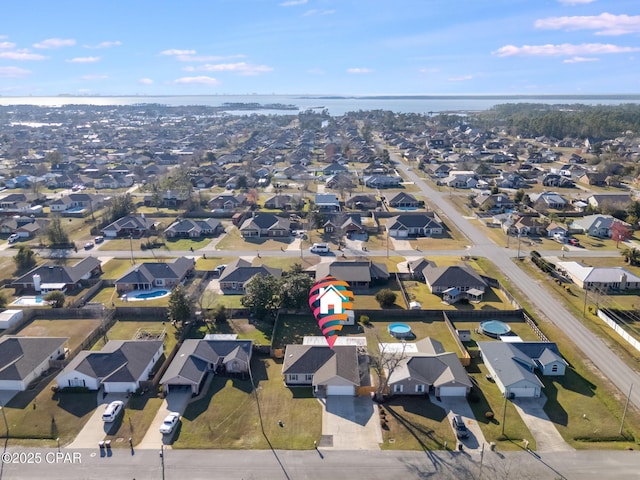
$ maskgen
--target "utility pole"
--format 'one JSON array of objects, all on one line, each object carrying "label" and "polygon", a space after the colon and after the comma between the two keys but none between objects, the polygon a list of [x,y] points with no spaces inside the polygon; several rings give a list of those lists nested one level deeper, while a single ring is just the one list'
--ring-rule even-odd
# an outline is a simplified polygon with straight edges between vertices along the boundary
[{"label": "utility pole", "polygon": [[583,307],[583,317],[586,317],[586,313],[587,299],[588,288],[585,288],[584,304]]},{"label": "utility pole", "polygon": [[633,387],[633,384],[631,384],[625,405],[620,427],[619,435],[622,435],[623,428],[624,422],[626,415],[630,399],[631,392]]},{"label": "utility pole", "polygon": [[518,236],[518,244],[517,259],[520,260],[520,247],[521,237],[519,233]]},{"label": "utility pole", "polygon": [[504,437],[505,431],[506,414],[507,404],[507,395],[505,390],[504,401],[503,417],[502,424],[502,434]]},{"label": "utility pole", "polygon": [[6,434],[7,440],[9,437],[9,427],[4,406],[5,405],[0,402],[0,410],[2,410],[2,414],[4,422],[6,429]]}]

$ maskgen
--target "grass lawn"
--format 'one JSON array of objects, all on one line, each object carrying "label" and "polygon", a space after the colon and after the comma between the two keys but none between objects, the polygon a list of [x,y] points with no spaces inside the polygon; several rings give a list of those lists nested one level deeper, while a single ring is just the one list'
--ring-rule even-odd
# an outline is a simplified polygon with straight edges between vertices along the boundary
[{"label": "grass lawn", "polygon": [[70,319],[66,320],[62,319],[51,320],[41,319],[35,319],[19,331],[16,335],[22,337],[27,336],[44,337],[48,336],[53,337],[69,337],[68,347],[71,351],[85,340],[85,338],[102,322],[98,319]]},{"label": "grass lawn", "polygon": [[381,412],[384,411],[387,428],[382,427],[383,439],[382,449],[397,450],[443,450],[445,441],[453,448],[457,442],[447,416],[447,412],[432,403],[425,396],[416,397],[406,396],[394,398],[380,406]]},{"label": "grass lawn", "polygon": [[421,303],[423,309],[448,310],[464,311],[475,310],[489,311],[492,310],[505,310],[514,308],[503,297],[503,293],[496,289],[490,288],[486,290],[482,301],[478,303],[471,303],[462,301],[449,305],[442,303],[442,297],[431,293],[428,286],[424,283],[416,281],[403,281],[403,285],[410,301],[417,301]]},{"label": "grass lawn", "polygon": [[196,261],[195,269],[202,271],[211,271],[215,269],[218,265],[226,265],[237,259],[237,257],[227,257],[217,256],[206,254],[206,258],[200,256]]},{"label": "grass lawn", "polygon": [[308,255],[302,258],[298,257],[272,257],[254,258],[252,264],[254,266],[264,265],[275,268],[279,268],[285,271],[289,270],[293,265],[297,264],[301,265],[303,269],[307,269],[319,263],[321,258],[316,255],[312,256]]},{"label": "grass lawn", "polygon": [[207,237],[203,238],[193,239],[184,238],[176,239],[164,239],[164,248],[170,251],[186,251],[191,249],[196,250],[206,247],[215,238]]},{"label": "grass lawn", "polygon": [[[119,278],[129,271],[133,266],[130,259],[112,258],[101,266],[103,273],[102,278],[105,279],[115,280]],[[137,264],[148,262],[156,262],[157,260],[153,258],[136,258]]]},{"label": "grass lawn", "polygon": [[396,286],[395,281],[388,281],[387,285],[383,285],[370,288],[364,293],[354,292],[353,310],[359,310],[364,309],[377,310],[381,309],[380,305],[375,298],[376,293],[384,289],[390,289],[396,293],[396,300],[393,306],[384,310],[388,310],[391,316],[394,309],[401,309],[403,310],[408,308],[404,301],[401,293],[398,287]]},{"label": "grass lawn", "polygon": [[[251,363],[253,376],[257,389],[257,393],[264,430],[264,436],[261,430],[261,423],[255,395],[250,381],[217,376],[213,378],[209,389],[203,397],[188,406],[176,435],[173,448],[263,449],[313,449],[313,441],[320,438],[322,427],[322,408],[317,399],[312,396],[310,388],[288,389],[284,384],[281,372],[281,364],[271,359],[254,356]],[[283,428],[278,425],[279,419],[283,422]]]},{"label": "grass lawn", "polygon": [[411,328],[415,338],[407,341],[412,342],[428,337],[434,338],[442,343],[446,351],[460,353],[457,344],[453,338],[443,319],[425,319],[424,316],[417,315],[414,317],[404,317],[399,320],[390,317],[388,321],[384,320],[371,320],[371,324],[364,328],[364,333],[367,339],[367,344],[370,350],[377,350],[378,337],[382,342],[389,343],[399,343],[399,340],[389,334],[388,329],[389,325],[398,321],[408,324]]},{"label": "grass lawn", "polygon": [[[55,446],[55,439],[60,437],[60,444],[64,445],[72,441],[97,407],[97,393],[53,393],[50,388],[55,382],[56,371],[48,377],[41,379],[38,384],[15,396],[4,408],[9,426],[11,439],[16,439],[19,444],[23,442],[33,446],[32,440],[44,440],[38,445],[43,446]],[[4,432],[4,425],[0,430]]]},{"label": "grass lawn", "polygon": [[453,237],[445,231],[443,234],[436,237],[423,237],[410,240],[411,247],[415,249],[424,251],[433,250],[446,250],[463,249],[469,242],[463,237],[459,239]]},{"label": "grass lawn", "polygon": [[162,403],[163,400],[157,396],[157,391],[148,392],[143,395],[132,395],[126,405],[125,411],[124,415],[120,415],[105,438],[112,440],[112,446],[129,448],[128,439],[132,437],[134,446],[142,440]]},{"label": "grass lawn", "polygon": [[249,251],[255,250],[257,252],[261,251],[286,249],[293,241],[293,237],[284,237],[280,239],[263,237],[247,239],[243,238],[237,228],[230,228],[224,238],[217,244],[216,249],[219,250],[226,250]]},{"label": "grass lawn", "polygon": [[[471,365],[467,369],[471,377],[475,380],[477,387],[473,387],[469,403],[480,426],[488,442],[495,442],[498,446],[498,450],[517,450],[521,448],[522,439],[529,439],[531,450],[535,450],[535,440],[511,402],[505,400],[496,384],[486,378],[488,372],[485,366],[476,359],[472,359]],[[490,420],[485,417],[485,413],[490,411],[494,413],[494,418]]]},{"label": "grass lawn", "polygon": [[270,344],[270,339],[273,326],[270,322],[256,321],[251,322],[247,319],[239,319],[229,319],[222,324],[214,323],[206,325],[201,325],[197,328],[190,331],[189,338],[201,339],[207,334],[237,334],[239,339],[248,339],[253,340],[254,344],[259,345],[266,345]]},{"label": "grass lawn", "polygon": [[245,308],[241,302],[243,295],[231,295],[220,295],[215,299],[216,304],[224,305],[228,309],[236,309]]},{"label": "grass lawn", "polygon": [[277,328],[274,333],[273,348],[277,348],[284,349],[287,344],[302,344],[303,336],[315,336],[322,335],[321,331],[318,326],[317,322],[311,314],[307,315],[280,315]]},{"label": "grass lawn", "polygon": [[[161,332],[164,328],[166,331],[164,346],[165,352],[168,354],[177,343],[176,330],[168,321],[163,326],[161,320],[155,321],[118,320],[109,330],[106,335],[106,340],[130,340],[135,339],[136,332],[140,330],[152,333]],[[105,344],[105,337],[97,341],[91,350],[100,350]]]}]

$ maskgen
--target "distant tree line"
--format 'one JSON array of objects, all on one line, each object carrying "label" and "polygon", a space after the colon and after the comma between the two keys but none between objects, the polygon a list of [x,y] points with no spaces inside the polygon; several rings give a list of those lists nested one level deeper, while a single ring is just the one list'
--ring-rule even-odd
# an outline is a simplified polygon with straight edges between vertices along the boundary
[{"label": "distant tree line", "polygon": [[576,138],[612,138],[623,135],[627,130],[640,135],[640,105],[634,104],[625,104],[612,106],[575,104],[569,105],[554,105],[523,103],[497,105],[468,119],[470,123],[487,128],[498,126],[506,127],[511,135],[516,135],[520,134],[527,137],[548,136],[562,139],[567,137]]}]

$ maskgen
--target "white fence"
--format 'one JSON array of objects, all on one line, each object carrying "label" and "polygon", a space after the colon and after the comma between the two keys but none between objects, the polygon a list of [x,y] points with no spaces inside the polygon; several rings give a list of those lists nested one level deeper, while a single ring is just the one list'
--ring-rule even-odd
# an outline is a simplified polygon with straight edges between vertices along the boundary
[{"label": "white fence", "polygon": [[640,342],[634,338],[627,332],[618,324],[601,310],[598,310],[597,315],[600,318],[632,346],[637,350],[640,351]]}]

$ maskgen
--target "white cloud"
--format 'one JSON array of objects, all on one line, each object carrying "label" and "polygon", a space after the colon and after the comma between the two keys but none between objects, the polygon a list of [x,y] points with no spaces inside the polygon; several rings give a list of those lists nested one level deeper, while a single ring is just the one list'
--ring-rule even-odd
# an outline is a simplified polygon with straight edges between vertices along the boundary
[{"label": "white cloud", "polygon": [[146,85],[150,85],[154,83],[154,82],[152,79],[148,78],[142,78],[138,80],[138,83],[141,84]]},{"label": "white cloud", "polygon": [[192,72],[196,71],[217,72],[233,72],[245,76],[252,76],[264,73],[271,72],[274,68],[264,65],[254,65],[243,62],[237,62],[239,63],[207,64],[197,67],[189,66],[184,68],[184,70]]},{"label": "white cloud", "polygon": [[596,35],[621,35],[635,33],[640,33],[640,16],[619,15],[615,15],[608,13],[603,13],[596,16],[574,16],[552,17],[537,20],[534,24],[536,28],[542,29],[571,31],[582,30],[596,30]]},{"label": "white cloud", "polygon": [[571,58],[563,60],[563,63],[571,64],[572,63],[579,63],[596,61],[600,60],[598,58],[588,57],[584,57],[576,56]]},{"label": "white cloud", "polygon": [[63,47],[74,46],[77,40],[71,39],[50,38],[34,44],[33,45],[34,48],[43,49],[54,49]]},{"label": "white cloud", "polygon": [[184,62],[216,62],[230,59],[239,58],[244,58],[246,55],[237,54],[239,55],[225,56],[201,55],[176,55],[175,58],[176,60]]},{"label": "white cloud", "polygon": [[419,69],[419,73],[423,74],[432,73],[437,73],[441,70],[438,68],[432,67],[430,68],[421,68]]},{"label": "white cloud", "polygon": [[461,76],[456,76],[448,78],[449,81],[456,81],[454,82],[463,81],[467,81],[473,79],[473,76],[471,75],[463,75]]},{"label": "white cloud", "polygon": [[0,58],[4,58],[12,60],[26,61],[31,60],[43,60],[48,57],[38,54],[30,53],[26,51],[8,51],[6,52],[0,52]]},{"label": "white cloud", "polygon": [[593,3],[593,2],[597,0],[558,0],[560,4],[571,6]]},{"label": "white cloud", "polygon": [[16,44],[11,42],[3,41],[4,42],[0,42],[0,49],[4,49],[15,48]]},{"label": "white cloud", "polygon": [[65,62],[74,63],[94,63],[99,61],[101,57],[93,57],[89,56],[91,57],[77,57],[65,60],[67,61]]},{"label": "white cloud", "polygon": [[17,67],[9,66],[5,67],[0,67],[0,78],[20,78],[30,74],[31,71]]},{"label": "white cloud", "polygon": [[624,53],[640,51],[640,47],[627,47],[610,44],[603,44],[596,43],[592,44],[563,44],[555,45],[551,44],[541,45],[525,45],[520,47],[512,45],[506,45],[493,52],[493,54],[501,57],[516,56],[575,56]]},{"label": "white cloud", "polygon": [[374,71],[368,68],[348,68],[347,71],[347,73],[352,74],[368,74],[373,72]]},{"label": "white cloud", "polygon": [[89,74],[81,77],[82,79],[87,80],[100,80],[109,78],[109,76],[105,74]]},{"label": "white cloud", "polygon": [[188,55],[192,55],[196,54],[196,50],[189,50],[171,49],[167,49],[169,50],[165,50],[160,53],[161,55],[170,56]]},{"label": "white cloud", "polygon": [[90,48],[99,49],[109,48],[122,45],[122,42],[118,41],[104,41],[92,46],[86,46],[86,48]]},{"label": "white cloud", "polygon": [[319,16],[330,15],[335,13],[335,9],[326,10],[312,9],[307,11],[302,15],[305,16]]},{"label": "white cloud", "polygon": [[283,2],[279,4],[279,6],[286,7],[301,5],[308,3],[308,0],[289,0]]},{"label": "white cloud", "polygon": [[206,76],[197,76],[195,77],[184,77],[174,80],[173,84],[201,85],[216,86],[220,85],[220,82],[216,79],[212,77]]}]

